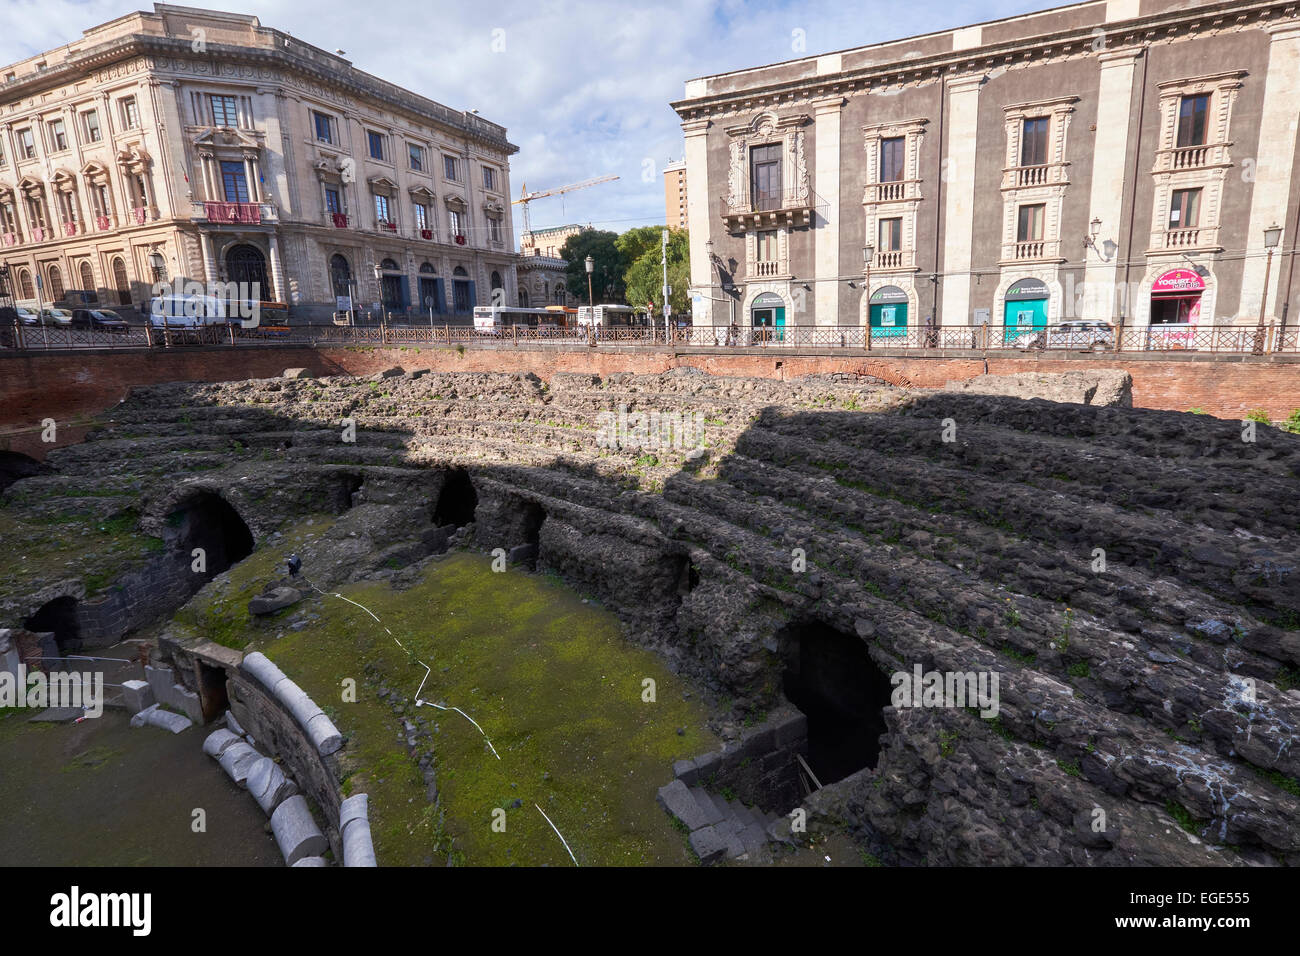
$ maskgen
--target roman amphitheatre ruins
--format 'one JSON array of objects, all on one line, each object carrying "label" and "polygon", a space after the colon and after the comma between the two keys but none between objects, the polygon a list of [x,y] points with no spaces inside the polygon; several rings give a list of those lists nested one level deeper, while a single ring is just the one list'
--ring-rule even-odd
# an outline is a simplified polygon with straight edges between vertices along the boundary
[{"label": "roman amphitheatre ruins", "polygon": [[[160,710],[188,713],[191,748],[252,745],[278,768],[258,802],[304,797],[323,837],[311,859],[350,862],[342,834],[363,792],[378,864],[765,864],[793,860],[810,848],[883,865],[1293,865],[1300,861],[1300,529],[1300,438],[1263,425],[1246,442],[1241,421],[1130,407],[1124,373],[1088,373],[952,390],[906,388],[867,376],[818,374],[781,381],[675,369],[659,374],[454,372],[396,368],[367,373],[139,385],[41,463],[12,469],[3,495],[0,618],[13,646],[90,654],[130,637],[145,649]],[[894,706],[891,674],[997,674],[999,698],[992,718],[976,706]],[[617,411],[702,421],[702,440],[689,446],[607,441],[599,424]],[[285,678],[315,709],[286,706],[273,687]]]}]

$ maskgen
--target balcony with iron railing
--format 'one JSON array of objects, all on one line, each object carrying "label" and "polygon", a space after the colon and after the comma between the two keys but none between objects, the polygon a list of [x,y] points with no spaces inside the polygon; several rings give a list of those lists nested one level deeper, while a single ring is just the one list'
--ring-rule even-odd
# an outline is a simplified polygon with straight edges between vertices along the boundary
[{"label": "balcony with iron railing", "polygon": [[[212,224],[255,225],[276,222],[278,218],[274,206],[269,203],[206,201],[193,201],[192,206],[192,218],[197,221],[205,221]],[[135,221],[139,222],[138,214],[140,210],[132,210]]]},{"label": "balcony with iron railing", "polygon": [[812,190],[791,188],[761,194],[756,197],[746,196],[737,200],[726,196],[719,198],[719,210],[728,230],[734,233],[780,225],[794,227],[811,225],[814,196]]}]

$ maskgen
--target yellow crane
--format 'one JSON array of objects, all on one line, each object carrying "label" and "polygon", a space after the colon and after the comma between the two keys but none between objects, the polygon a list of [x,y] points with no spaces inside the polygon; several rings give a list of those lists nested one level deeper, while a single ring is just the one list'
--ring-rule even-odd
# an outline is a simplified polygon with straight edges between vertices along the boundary
[{"label": "yellow crane", "polygon": [[619,179],[618,175],[607,175],[552,189],[528,193],[525,183],[521,188],[521,197],[511,204],[522,205],[523,221],[523,230],[525,234],[531,232],[529,213],[529,203],[535,199],[557,195],[611,181]]}]

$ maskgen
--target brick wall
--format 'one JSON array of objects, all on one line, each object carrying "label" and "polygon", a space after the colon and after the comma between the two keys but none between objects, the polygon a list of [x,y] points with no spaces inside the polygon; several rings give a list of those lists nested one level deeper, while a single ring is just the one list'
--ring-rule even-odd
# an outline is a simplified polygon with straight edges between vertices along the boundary
[{"label": "brick wall", "polygon": [[168,351],[80,350],[74,353],[0,354],[0,445],[42,459],[50,446],[41,442],[41,420],[53,417],[59,424],[57,445],[79,442],[87,430],[77,420],[103,411],[123,399],[132,385],[177,381],[214,381],[277,376],[287,367],[306,367],[316,374],[367,374],[394,366],[441,371],[530,371],[545,379],[558,372],[658,374],[677,366],[692,366],[716,375],[792,378],[808,374],[862,371],[903,387],[933,387],[985,373],[1051,372],[1120,367],[1132,373],[1135,406],[1183,411],[1198,407],[1213,415],[1235,420],[1256,407],[1265,409],[1277,420],[1300,408],[1300,356],[1210,358],[1189,353],[1179,355],[1071,356],[933,356],[847,355],[833,351],[794,355],[748,350],[734,352],[698,351],[528,348],[484,349],[424,348],[316,348],[287,346],[238,349],[202,348]]}]

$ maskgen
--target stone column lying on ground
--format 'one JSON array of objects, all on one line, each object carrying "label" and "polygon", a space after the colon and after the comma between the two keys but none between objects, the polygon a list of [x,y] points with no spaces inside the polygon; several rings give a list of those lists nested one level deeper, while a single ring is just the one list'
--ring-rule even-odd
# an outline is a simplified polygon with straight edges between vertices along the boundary
[{"label": "stone column lying on ground", "polygon": [[339,812],[339,827],[343,851],[343,866],[348,867],[377,867],[368,818],[368,795],[361,792],[342,801]]},{"label": "stone column lying on ground", "polygon": [[292,866],[305,857],[319,856],[328,850],[328,841],[315,823],[305,798],[300,794],[286,799],[271,815],[272,832],[287,864]]},{"label": "stone column lying on ground", "polygon": [[243,742],[236,742],[228,747],[222,754],[219,761],[223,770],[228,774],[235,783],[242,787],[246,787],[248,774],[255,762],[262,757],[255,749]]},{"label": "stone column lying on ground", "polygon": [[192,726],[192,722],[185,716],[160,709],[159,705],[155,704],[135,714],[131,719],[130,723],[131,727],[152,726],[178,733]]},{"label": "stone column lying on ground", "polygon": [[282,802],[298,793],[298,788],[269,757],[263,757],[252,765],[246,781],[248,789],[265,813],[271,815]]},{"label": "stone column lying on ground", "polygon": [[219,759],[229,747],[237,743],[241,742],[241,738],[228,730],[219,729],[207,737],[204,742],[203,749],[206,754]]},{"label": "stone column lying on ground", "polygon": [[247,673],[255,677],[294,717],[321,755],[327,756],[338,751],[342,745],[342,736],[333,723],[302,689],[259,651],[245,656],[240,666]]}]

